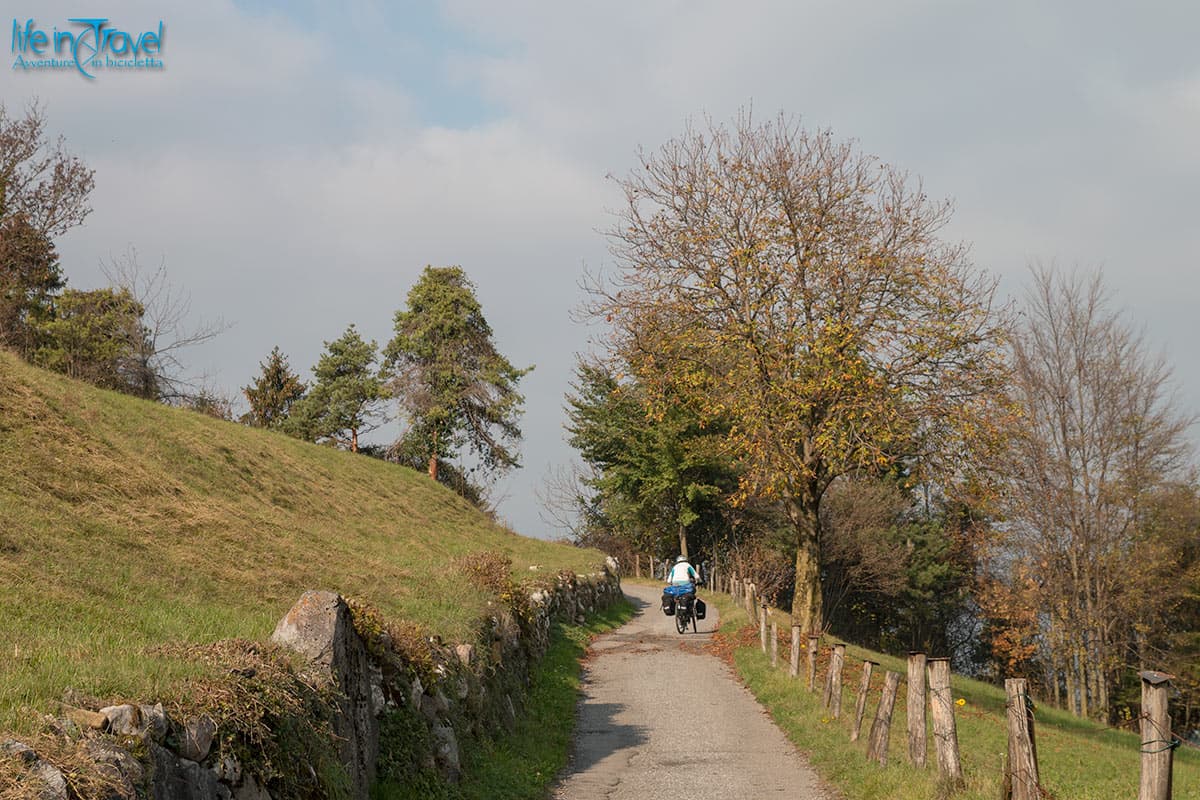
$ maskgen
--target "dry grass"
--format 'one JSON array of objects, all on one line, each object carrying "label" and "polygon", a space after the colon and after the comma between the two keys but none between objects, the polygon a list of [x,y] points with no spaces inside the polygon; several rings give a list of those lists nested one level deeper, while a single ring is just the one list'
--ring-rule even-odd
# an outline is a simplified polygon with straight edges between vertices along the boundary
[{"label": "dry grass", "polygon": [[485,602],[484,593],[451,567],[456,558],[487,549],[509,555],[519,576],[536,563],[546,575],[561,569],[592,570],[600,564],[600,554],[516,536],[489,521],[465,502],[412,470],[91,388],[24,365],[8,353],[0,352],[0,620],[0,728],[24,730],[33,710],[43,710],[69,686],[83,695],[104,699],[152,699],[205,670],[205,665],[154,647],[167,643],[202,644],[233,637],[262,640],[304,589],[324,588],[370,600],[389,619],[413,621],[449,639],[470,638]]}]

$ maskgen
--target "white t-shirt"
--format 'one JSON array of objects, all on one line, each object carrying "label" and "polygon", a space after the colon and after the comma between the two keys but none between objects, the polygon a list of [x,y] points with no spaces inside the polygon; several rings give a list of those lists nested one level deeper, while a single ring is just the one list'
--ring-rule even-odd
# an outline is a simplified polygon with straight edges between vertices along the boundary
[{"label": "white t-shirt", "polygon": [[668,580],[669,582],[676,585],[694,582],[696,573],[694,569],[686,560],[675,564],[672,568]]}]

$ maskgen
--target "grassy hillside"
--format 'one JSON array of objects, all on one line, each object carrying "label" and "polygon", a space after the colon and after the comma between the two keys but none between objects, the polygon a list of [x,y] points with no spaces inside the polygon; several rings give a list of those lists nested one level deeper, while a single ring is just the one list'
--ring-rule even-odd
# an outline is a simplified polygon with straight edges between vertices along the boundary
[{"label": "grassy hillside", "polygon": [[323,587],[372,601],[388,616],[413,620],[450,639],[468,637],[486,600],[463,582],[451,566],[455,558],[483,550],[501,550],[512,556],[515,572],[597,569],[601,554],[516,536],[492,523],[467,503],[412,470],[95,389],[30,367],[0,350],[0,676],[0,728],[23,728],[23,707],[41,709],[69,688],[95,698],[152,698],[178,678],[204,668],[151,650],[166,642],[202,643],[230,637],[264,639],[303,590]]},{"label": "grassy hillside", "polygon": [[[768,657],[761,652],[757,624],[750,626],[747,614],[724,594],[712,596],[721,610],[721,646],[744,681],[796,746],[808,756],[815,769],[848,800],[926,800],[940,796],[931,735],[928,741],[928,768],[918,769],[908,764],[904,684],[897,698],[889,741],[888,766],[883,769],[865,759],[866,744],[885,669],[907,674],[904,660],[847,645],[841,719],[834,720],[821,703],[821,692],[808,693],[802,679],[788,678],[789,631],[782,625],[778,668],[772,668]],[[1061,800],[1122,800],[1136,796],[1138,788],[1140,736],[1124,730],[1109,729],[1045,705],[1036,709],[1036,732],[1041,782],[1049,797]],[[956,709],[956,725],[966,784],[955,800],[993,800],[1001,795],[1002,759],[1007,747],[1005,696],[1002,688],[954,675],[951,682],[954,697],[963,701]],[[1200,800],[1200,752],[1190,747],[1175,752],[1174,797]],[[863,659],[881,663],[874,673],[860,740],[851,744],[848,739]],[[823,682],[828,667],[825,647],[818,665],[818,682]],[[776,611],[776,618],[786,620],[786,613]]]}]

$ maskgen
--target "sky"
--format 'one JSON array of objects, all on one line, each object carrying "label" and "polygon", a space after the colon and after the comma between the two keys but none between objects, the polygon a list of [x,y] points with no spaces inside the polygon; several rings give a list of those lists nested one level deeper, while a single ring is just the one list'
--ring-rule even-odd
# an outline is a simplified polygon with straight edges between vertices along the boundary
[{"label": "sky", "polygon": [[523,467],[499,486],[501,516],[522,534],[549,538],[561,535],[541,515],[537,492],[548,474],[574,460],[564,434],[564,400],[577,356],[599,331],[572,319],[584,273],[613,267],[603,235],[621,199],[613,181],[635,167],[639,147],[652,150],[682,131],[689,119],[726,121],[750,106],[756,116],[793,115],[807,128],[823,128],[921,179],[930,197],[954,199],[955,215],[944,235],[970,244],[973,263],[998,277],[1003,295],[1019,295],[1034,261],[1103,270],[1115,302],[1174,365],[1179,406],[1200,413],[1200,145],[1200,4],[1173,2],[807,2],[646,0],[600,3],[464,0],[437,2],[166,2],[3,0],[0,22],[70,30],[72,17],[100,17],[135,35],[163,24],[162,70],[101,71],[90,81],[75,71],[26,71],[0,66],[0,99],[13,115],[35,99],[43,105],[50,129],[97,171],[91,216],[57,242],[69,285],[87,289],[106,284],[101,266],[134,250],[144,268],[164,264],[172,284],[190,293],[195,322],[220,318],[232,327],[184,357],[217,390],[236,397],[274,345],[307,377],[324,346],[351,324],[382,345],[391,337],[393,316],[425,265],[461,265],[472,278],[500,349],[517,366],[537,365],[525,380]]}]

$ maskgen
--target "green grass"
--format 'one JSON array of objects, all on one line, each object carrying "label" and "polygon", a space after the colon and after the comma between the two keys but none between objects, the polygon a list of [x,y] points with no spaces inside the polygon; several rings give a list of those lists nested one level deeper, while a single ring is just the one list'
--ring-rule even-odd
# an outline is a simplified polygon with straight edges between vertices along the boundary
[{"label": "green grass", "polygon": [[600,553],[518,536],[493,523],[460,498],[413,470],[108,392],[29,367],[0,350],[0,620],[0,729],[23,730],[35,710],[44,710],[68,688],[102,700],[155,698],[203,667],[149,651],[168,642],[204,643],[234,636],[263,640],[304,589],[329,589],[373,602],[389,618],[414,620],[450,641],[471,639],[487,598],[466,586],[453,567],[454,559],[483,550],[501,550],[512,558],[516,576],[599,569]]},{"label": "green grass", "polygon": [[[906,674],[903,660],[847,645],[841,719],[833,720],[821,704],[820,691],[807,693],[801,679],[789,679],[786,662],[789,646],[781,640],[779,668],[773,669],[760,648],[755,631],[753,643],[734,649],[734,662],[739,674],[786,734],[809,759],[816,770],[849,800],[925,800],[938,796],[937,768],[930,734],[928,768],[921,770],[908,765],[905,704],[903,684],[895,706],[886,769],[866,761],[866,742],[885,669]],[[1041,704],[1036,711],[1036,735],[1042,786],[1058,800],[1126,800],[1138,793],[1140,737],[1132,733],[1107,729]],[[993,800],[1000,796],[1003,754],[1006,750],[1004,690],[986,683],[954,676],[952,682],[953,696],[966,702],[956,708],[956,724],[967,787],[955,796],[964,800]],[[1200,799],[1200,752],[1185,748],[1175,752],[1174,797]],[[859,742],[848,742],[861,666],[864,657],[878,662]],[[717,599],[725,635],[748,623],[747,615],[723,595]],[[825,662],[819,662],[818,682],[824,680]]]},{"label": "green grass", "polygon": [[635,610],[631,603],[623,601],[600,612],[582,626],[557,624],[552,632],[551,643],[543,660],[535,667],[525,703],[514,730],[490,739],[465,741],[462,748],[463,778],[458,785],[449,785],[434,772],[427,770],[400,785],[381,781],[372,792],[372,800],[494,800],[541,800],[566,764],[574,730],[580,682],[581,661],[591,640],[597,635],[619,627],[633,617]]}]

